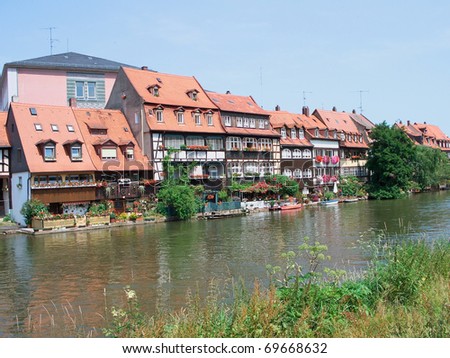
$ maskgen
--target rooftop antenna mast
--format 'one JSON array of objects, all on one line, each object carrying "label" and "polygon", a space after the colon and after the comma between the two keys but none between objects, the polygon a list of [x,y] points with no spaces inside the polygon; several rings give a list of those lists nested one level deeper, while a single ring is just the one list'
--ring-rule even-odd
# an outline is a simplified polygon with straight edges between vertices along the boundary
[{"label": "rooftop antenna mast", "polygon": [[54,39],[53,36],[53,30],[57,28],[55,27],[49,27],[45,28],[42,29],[46,30],[49,30],[49,35],[50,51],[50,55],[54,54],[53,53],[53,46],[54,42],[58,41],[58,39]]},{"label": "rooftop antenna mast", "polygon": [[306,94],[310,94],[313,92],[303,91],[303,106],[306,106]]},{"label": "rooftop antenna mast", "polygon": [[367,90],[359,90],[354,92],[359,92],[360,100],[360,107],[359,105],[360,114],[364,113],[363,112],[363,105],[362,94],[365,93],[369,93],[369,91]]}]

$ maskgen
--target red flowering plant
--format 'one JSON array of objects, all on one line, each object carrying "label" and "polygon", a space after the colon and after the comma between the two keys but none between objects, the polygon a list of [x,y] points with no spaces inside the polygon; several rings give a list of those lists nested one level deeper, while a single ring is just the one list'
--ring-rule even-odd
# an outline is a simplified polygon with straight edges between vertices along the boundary
[{"label": "red flowering plant", "polygon": [[323,159],[323,157],[319,155],[317,156],[316,156],[315,160],[317,161],[315,162],[321,163]]},{"label": "red flowering plant", "polygon": [[331,177],[329,177],[331,176],[326,174],[324,175],[323,176],[323,181],[324,183],[328,183],[329,182]]},{"label": "red flowering plant", "polygon": [[324,156],[323,156],[322,160],[324,164],[326,164],[330,163],[330,157],[326,155]]},{"label": "red flowering plant", "polygon": [[340,156],[335,155],[337,156],[332,156],[331,159],[331,163],[334,165],[338,164],[340,160],[339,157]]}]

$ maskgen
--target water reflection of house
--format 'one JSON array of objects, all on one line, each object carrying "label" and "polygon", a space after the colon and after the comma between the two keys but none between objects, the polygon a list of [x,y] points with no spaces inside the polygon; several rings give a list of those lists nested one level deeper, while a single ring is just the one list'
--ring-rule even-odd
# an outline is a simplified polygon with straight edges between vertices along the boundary
[{"label": "water reflection of house", "polygon": [[8,136],[6,130],[6,126],[7,112],[0,112],[0,216],[2,216],[9,212],[10,206],[10,199],[9,192],[10,184],[9,180],[10,172],[10,144]]},{"label": "water reflection of house", "polygon": [[133,133],[144,152],[151,158],[154,169],[154,176],[156,180],[162,180],[166,174],[163,161],[166,156],[170,156],[170,163],[179,169],[175,171],[175,175],[179,175],[182,168],[190,167],[189,174],[193,183],[203,183],[206,187],[221,188],[223,179],[225,155],[224,144],[224,131],[220,122],[218,109],[208,97],[198,81],[193,77],[159,73],[145,69],[139,70],[123,68],[119,73],[106,108],[121,109],[125,115]]}]

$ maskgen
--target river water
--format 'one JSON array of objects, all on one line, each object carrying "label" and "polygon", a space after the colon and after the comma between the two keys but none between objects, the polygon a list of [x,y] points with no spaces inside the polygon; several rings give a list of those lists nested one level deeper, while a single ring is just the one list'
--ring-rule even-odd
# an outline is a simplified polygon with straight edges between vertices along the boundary
[{"label": "river water", "polygon": [[[327,245],[332,259],[328,265],[349,270],[364,270],[368,259],[358,242],[368,240],[381,230],[391,235],[425,236],[430,240],[450,237],[450,191],[413,195],[406,199],[391,201],[364,201],[340,204],[334,207],[314,206],[291,212],[261,212],[242,217],[206,221],[174,222],[71,233],[63,233],[33,236],[19,234],[6,236],[0,239],[0,337],[49,337],[99,334],[98,328],[104,326],[105,311],[125,303],[124,287],[128,285],[136,291],[143,309],[152,313],[157,308],[168,309],[177,308],[185,304],[187,290],[198,292],[204,296],[213,283],[221,287],[229,287],[230,282],[241,280],[250,287],[256,278],[267,284],[266,264],[281,264],[280,254],[298,247],[305,235]],[[70,330],[72,326],[83,327],[77,334]]]}]

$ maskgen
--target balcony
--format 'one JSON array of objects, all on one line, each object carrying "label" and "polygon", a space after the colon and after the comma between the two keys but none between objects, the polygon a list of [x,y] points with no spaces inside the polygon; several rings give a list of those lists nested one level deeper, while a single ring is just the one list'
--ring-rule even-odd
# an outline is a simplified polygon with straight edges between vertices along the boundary
[{"label": "balcony", "polygon": [[96,200],[103,200],[126,199],[132,199],[141,197],[145,197],[153,194],[153,187],[148,185],[143,185],[138,182],[132,182],[128,184],[113,183],[109,183],[105,186],[98,186],[96,190]]}]

